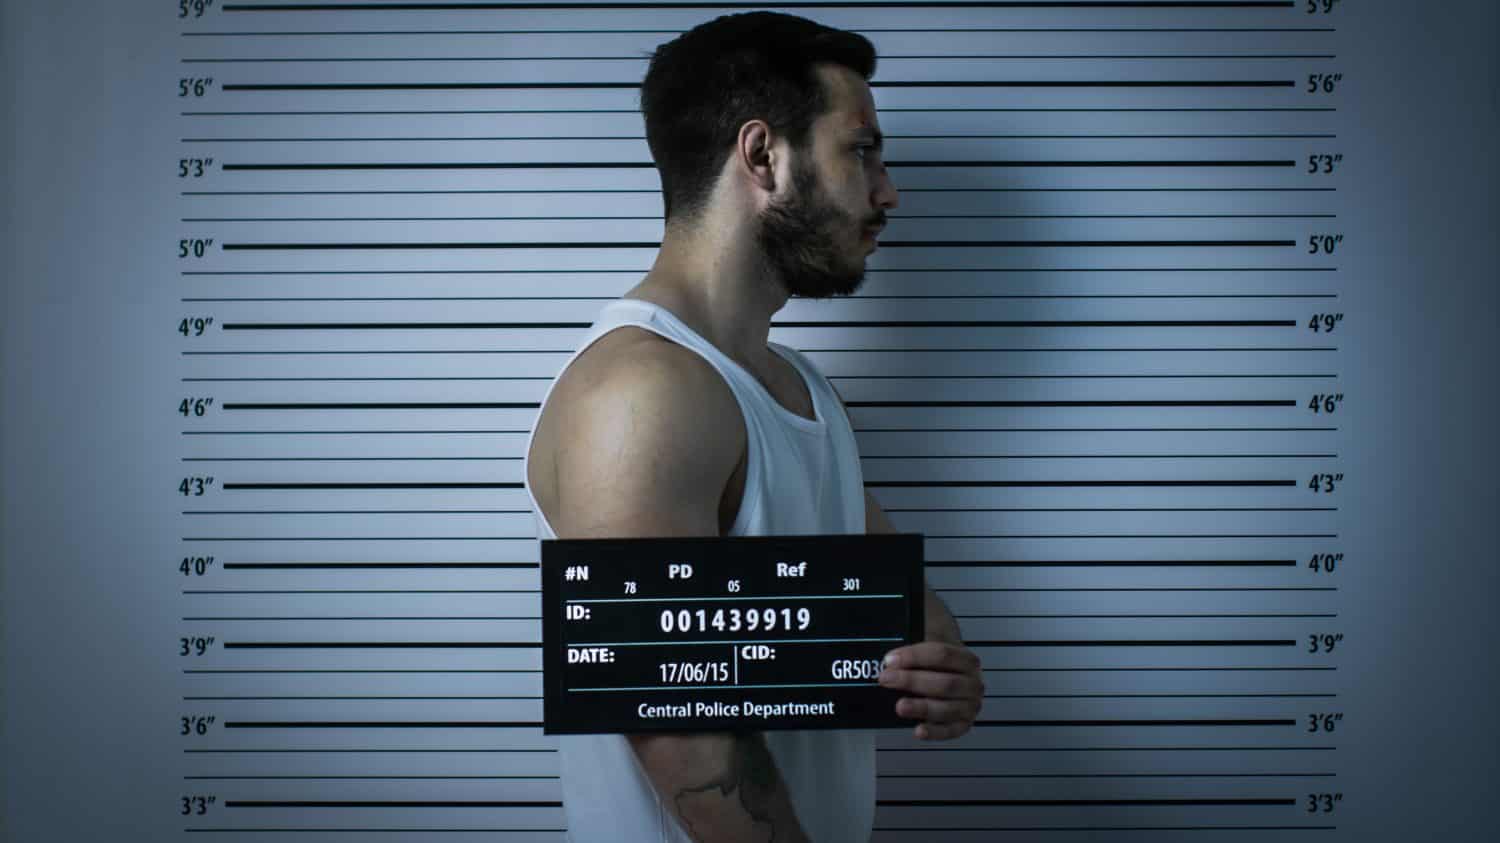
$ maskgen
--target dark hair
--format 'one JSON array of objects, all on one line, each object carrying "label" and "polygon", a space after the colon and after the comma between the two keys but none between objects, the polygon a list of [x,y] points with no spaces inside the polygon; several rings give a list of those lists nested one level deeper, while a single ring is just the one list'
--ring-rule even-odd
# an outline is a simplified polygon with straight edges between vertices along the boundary
[{"label": "dark hair", "polygon": [[814,70],[814,64],[830,62],[849,67],[867,80],[874,75],[877,60],[873,44],[863,36],[787,14],[761,11],[717,17],[656,48],[640,89],[640,106],[645,122],[646,139],[661,179],[665,214],[668,224],[690,223],[702,217],[718,176],[745,122],[762,118],[797,149],[805,149],[814,120],[829,108],[829,95]]}]

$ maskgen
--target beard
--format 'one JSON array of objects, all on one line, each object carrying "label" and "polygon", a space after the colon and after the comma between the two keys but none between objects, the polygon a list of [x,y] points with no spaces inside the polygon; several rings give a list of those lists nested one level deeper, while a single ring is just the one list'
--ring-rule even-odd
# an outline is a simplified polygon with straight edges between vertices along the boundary
[{"label": "beard", "polygon": [[788,296],[818,299],[852,295],[863,283],[865,274],[863,240],[858,238],[854,247],[847,245],[850,230],[863,233],[864,228],[854,217],[831,202],[823,192],[811,167],[798,163],[793,166],[792,178],[794,189],[789,199],[782,203],[772,202],[759,218],[754,237],[768,276],[782,287]]}]

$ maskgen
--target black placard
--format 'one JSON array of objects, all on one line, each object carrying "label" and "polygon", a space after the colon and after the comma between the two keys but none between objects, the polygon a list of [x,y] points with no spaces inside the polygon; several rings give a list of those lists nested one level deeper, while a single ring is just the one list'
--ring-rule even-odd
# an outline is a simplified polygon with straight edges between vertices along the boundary
[{"label": "black placard", "polygon": [[924,638],[924,562],[922,533],[901,534],[542,540],[544,734],[563,734],[909,727],[915,722],[894,713],[902,692],[877,685],[883,654]]}]

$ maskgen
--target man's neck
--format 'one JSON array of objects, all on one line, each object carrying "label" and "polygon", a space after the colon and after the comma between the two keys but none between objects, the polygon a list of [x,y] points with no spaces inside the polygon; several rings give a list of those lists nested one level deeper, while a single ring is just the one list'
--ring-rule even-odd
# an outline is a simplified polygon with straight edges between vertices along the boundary
[{"label": "man's neck", "polygon": [[655,265],[642,282],[624,295],[630,298],[640,298],[663,306],[725,354],[752,372],[764,377],[770,367],[768,340],[771,317],[784,306],[788,298],[777,283],[766,277],[763,263],[744,249],[699,250],[689,256],[665,243]]}]

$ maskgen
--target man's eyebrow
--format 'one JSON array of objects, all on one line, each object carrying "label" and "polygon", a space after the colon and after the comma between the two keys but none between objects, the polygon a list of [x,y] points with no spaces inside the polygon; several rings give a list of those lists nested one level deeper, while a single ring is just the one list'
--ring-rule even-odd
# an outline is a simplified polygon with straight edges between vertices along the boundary
[{"label": "man's eyebrow", "polygon": [[855,128],[855,135],[862,137],[873,137],[874,145],[877,150],[883,150],[883,146],[884,134],[878,130],[866,127]]}]

